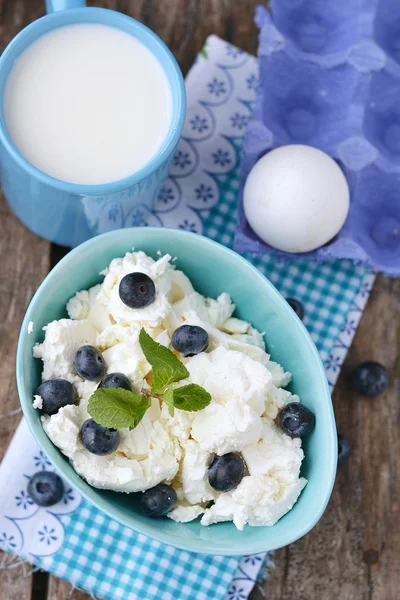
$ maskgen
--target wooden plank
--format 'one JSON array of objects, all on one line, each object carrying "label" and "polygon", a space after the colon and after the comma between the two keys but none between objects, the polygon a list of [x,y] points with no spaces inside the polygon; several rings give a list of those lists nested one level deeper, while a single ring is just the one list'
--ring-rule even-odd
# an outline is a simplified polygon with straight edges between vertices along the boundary
[{"label": "wooden plank", "polygon": [[[353,442],[353,454],[348,463],[339,469],[333,496],[326,512],[317,527],[302,540],[276,553],[274,557],[275,565],[263,587],[263,593],[255,589],[250,600],[288,600],[294,597],[298,600],[313,600],[319,598],[330,600],[398,600],[400,587],[400,447],[400,280],[380,277],[374,289],[340,377],[334,396],[334,403],[338,429]],[[390,369],[391,379],[390,389],[380,397],[371,399],[358,397],[350,388],[349,379],[352,369],[360,362],[367,359],[377,360]]]},{"label": "wooden plank", "polygon": [[[15,564],[9,562],[10,557],[0,552],[0,565],[3,564],[3,560],[7,558],[7,563],[0,569],[0,600],[32,600],[31,595],[31,586],[32,578],[30,574],[30,567],[23,565],[15,566]],[[9,568],[3,568],[8,565]]]},{"label": "wooden plank", "polygon": [[61,580],[51,576],[49,579],[48,600],[89,600],[90,596],[84,592],[77,590],[73,590],[72,585],[64,580]]},{"label": "wooden plank", "polygon": [[99,1],[89,0],[88,5],[99,6],[116,10],[126,13],[144,23],[152,29],[164,40],[176,57],[184,74],[188,71],[208,35],[215,34],[237,45],[247,51],[255,54],[257,47],[257,31],[253,21],[255,7],[261,2],[257,0],[170,0],[161,2],[160,0],[105,0]]},{"label": "wooden plank", "polygon": [[[0,362],[2,369],[0,384],[0,415],[8,415],[20,407],[15,380],[15,356],[18,336],[21,323],[27,306],[38,286],[47,274],[49,261],[49,243],[28,232],[17,220],[1,196],[0,203],[0,253],[1,259],[0,282]],[[32,578],[21,576],[21,569],[15,568],[0,572],[0,598],[11,599],[28,597]],[[0,460],[2,459],[21,417],[20,412],[12,416],[0,419]],[[5,556],[0,553],[0,564]],[[8,590],[11,585],[12,591]]]},{"label": "wooden plank", "polygon": [[[31,298],[48,271],[49,259],[49,243],[32,234],[19,223],[1,196],[0,201],[0,254],[1,258],[0,283],[0,363],[2,367],[2,376],[0,382],[0,415],[4,415],[0,420],[0,462],[3,457],[21,417],[20,412],[4,419],[4,416],[16,411],[20,407],[15,380],[15,358],[18,335],[23,316]],[[18,600],[30,597],[31,593],[32,576],[23,574],[30,569],[14,568],[0,571],[0,597],[9,600]],[[0,564],[8,558],[0,551]]]},{"label": "wooden plank", "polygon": [[[27,230],[15,217],[1,196],[0,203],[0,254],[1,258],[0,285],[1,292],[0,297],[0,363],[2,367],[2,375],[0,383],[0,415],[5,415],[18,409],[20,405],[15,382],[15,356],[20,326],[27,307],[38,286],[46,275],[48,271],[49,261],[49,243],[39,238]],[[0,420],[0,461],[7,448],[21,416],[17,414]]]},{"label": "wooden plank", "polygon": [[39,570],[32,574],[32,579],[31,600],[45,600],[47,597],[49,581],[49,576],[47,572]]},{"label": "wooden plank", "polygon": [[3,0],[0,4],[0,51],[2,52],[5,47],[9,42],[17,33],[31,22],[44,14],[44,0]]}]

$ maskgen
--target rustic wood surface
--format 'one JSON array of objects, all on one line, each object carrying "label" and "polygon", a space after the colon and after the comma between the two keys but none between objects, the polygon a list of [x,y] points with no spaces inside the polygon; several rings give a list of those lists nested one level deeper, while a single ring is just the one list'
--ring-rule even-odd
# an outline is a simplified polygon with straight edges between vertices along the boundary
[{"label": "rustic wood surface", "polygon": [[[325,514],[315,529],[303,539],[287,548],[276,552],[268,579],[253,590],[250,600],[321,600],[397,600],[400,596],[400,401],[400,281],[379,277],[333,397],[339,430],[350,438],[354,447],[352,459],[339,471],[332,499]],[[215,33],[250,52],[256,53],[257,33],[252,19],[258,0],[105,0],[88,4],[120,10],[144,22],[158,33],[174,52],[185,74],[208,34]],[[17,409],[19,404],[15,385],[14,358],[19,327],[29,300],[49,269],[66,251],[33,236],[18,222],[1,198],[0,211],[0,362],[2,369],[0,384],[0,415]],[[15,567],[0,572],[0,600],[89,600],[89,596],[79,591],[72,591],[69,584],[42,573],[29,574],[29,568]],[[378,399],[361,399],[351,392],[347,378],[353,366],[363,359],[378,359],[391,370],[391,388]],[[44,12],[44,0],[0,0],[0,51],[19,30]],[[0,461],[20,418],[19,414],[0,420]]]}]

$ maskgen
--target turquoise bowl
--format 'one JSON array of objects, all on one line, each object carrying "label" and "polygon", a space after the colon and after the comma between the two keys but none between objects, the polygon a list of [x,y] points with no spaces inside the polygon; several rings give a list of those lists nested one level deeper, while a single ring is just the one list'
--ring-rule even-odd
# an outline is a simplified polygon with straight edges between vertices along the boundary
[{"label": "turquoise bowl", "polygon": [[[234,252],[202,236],[179,230],[149,227],[119,230],[100,235],[75,248],[50,272],[36,293],[28,309],[22,326],[17,353],[17,382],[23,412],[34,436],[59,473],[89,501],[116,521],[150,537],[176,547],[199,553],[230,556],[264,552],[288,545],[306,534],[317,522],[323,513],[330,497],[335,478],[337,459],[337,443],[335,422],[329,390],[324,370],[317,351],[304,326],[274,286],[251,264]],[[67,460],[48,438],[41,425],[39,412],[32,407],[32,398],[40,381],[42,362],[32,358],[32,345],[43,340],[42,327],[51,321],[66,316],[65,306],[67,301],[76,291],[91,287],[102,280],[98,273],[113,260],[135,247],[156,258],[158,251],[177,257],[176,266],[188,275],[196,289],[203,294],[214,297],[223,292],[229,292],[237,307],[236,316],[251,322],[259,331],[265,331],[268,350],[273,358],[293,374],[293,382],[291,388],[316,415],[316,427],[304,442],[305,458],[301,472],[309,481],[294,508],[272,527],[247,527],[239,532],[232,523],[222,523],[206,527],[201,526],[198,520],[187,524],[180,524],[168,519],[152,519],[142,514],[138,505],[138,495],[130,495],[95,489],[77,475]],[[33,321],[33,331],[28,335],[28,323]]]}]

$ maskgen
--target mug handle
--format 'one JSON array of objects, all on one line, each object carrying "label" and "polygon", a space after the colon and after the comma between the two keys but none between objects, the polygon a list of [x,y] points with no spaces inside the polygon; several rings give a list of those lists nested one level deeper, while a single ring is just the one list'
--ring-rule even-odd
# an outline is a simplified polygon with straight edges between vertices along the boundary
[{"label": "mug handle", "polygon": [[48,14],[59,11],[69,9],[86,7],[86,0],[46,0],[46,10]]}]

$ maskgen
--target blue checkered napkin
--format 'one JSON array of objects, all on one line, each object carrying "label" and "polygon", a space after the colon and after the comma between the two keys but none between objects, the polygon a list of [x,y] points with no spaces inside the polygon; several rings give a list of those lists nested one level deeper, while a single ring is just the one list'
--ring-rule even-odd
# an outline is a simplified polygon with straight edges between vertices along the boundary
[{"label": "blue checkered napkin", "polygon": [[224,598],[240,560],[220,557],[197,556],[154,541],[140,534],[136,534],[93,509],[89,504],[83,502],[79,511],[75,511],[68,524],[70,532],[60,551],[61,564],[54,572],[70,581],[75,581],[84,588],[106,598],[119,598],[134,600],[141,598],[171,600],[175,598],[192,599]]},{"label": "blue checkered napkin", "polygon": [[93,594],[111,600],[121,599],[126,600],[224,600],[241,558],[213,557],[181,551],[138,534],[110,519],[86,501],[74,490],[67,486],[63,500],[49,509],[37,508],[26,494],[27,479],[39,469],[52,470],[52,466],[31,435],[26,424],[23,420],[0,467],[0,548],[17,555]]},{"label": "blue checkered napkin", "polygon": [[[240,559],[206,556],[181,551],[152,540],[112,521],[79,496],[75,490],[67,488],[63,500],[49,510],[36,507],[26,495],[27,478],[39,469],[52,469],[50,462],[37,445],[23,420],[0,467],[0,548],[19,556],[95,595],[110,600],[246,600],[266,555],[261,554]],[[182,228],[200,232],[228,246],[233,244],[238,197],[240,148],[254,98],[257,84],[257,64],[255,59],[212,35],[187,78],[188,112],[184,133],[173,162],[168,180],[158,196],[151,213],[142,213],[140,225],[155,224]],[[255,259],[246,257],[269,277],[285,296],[298,298],[305,307],[305,323],[321,353],[330,382],[333,386],[365,305],[374,278],[373,274],[348,262],[332,261],[319,266],[301,262],[280,264],[269,255]]]}]

